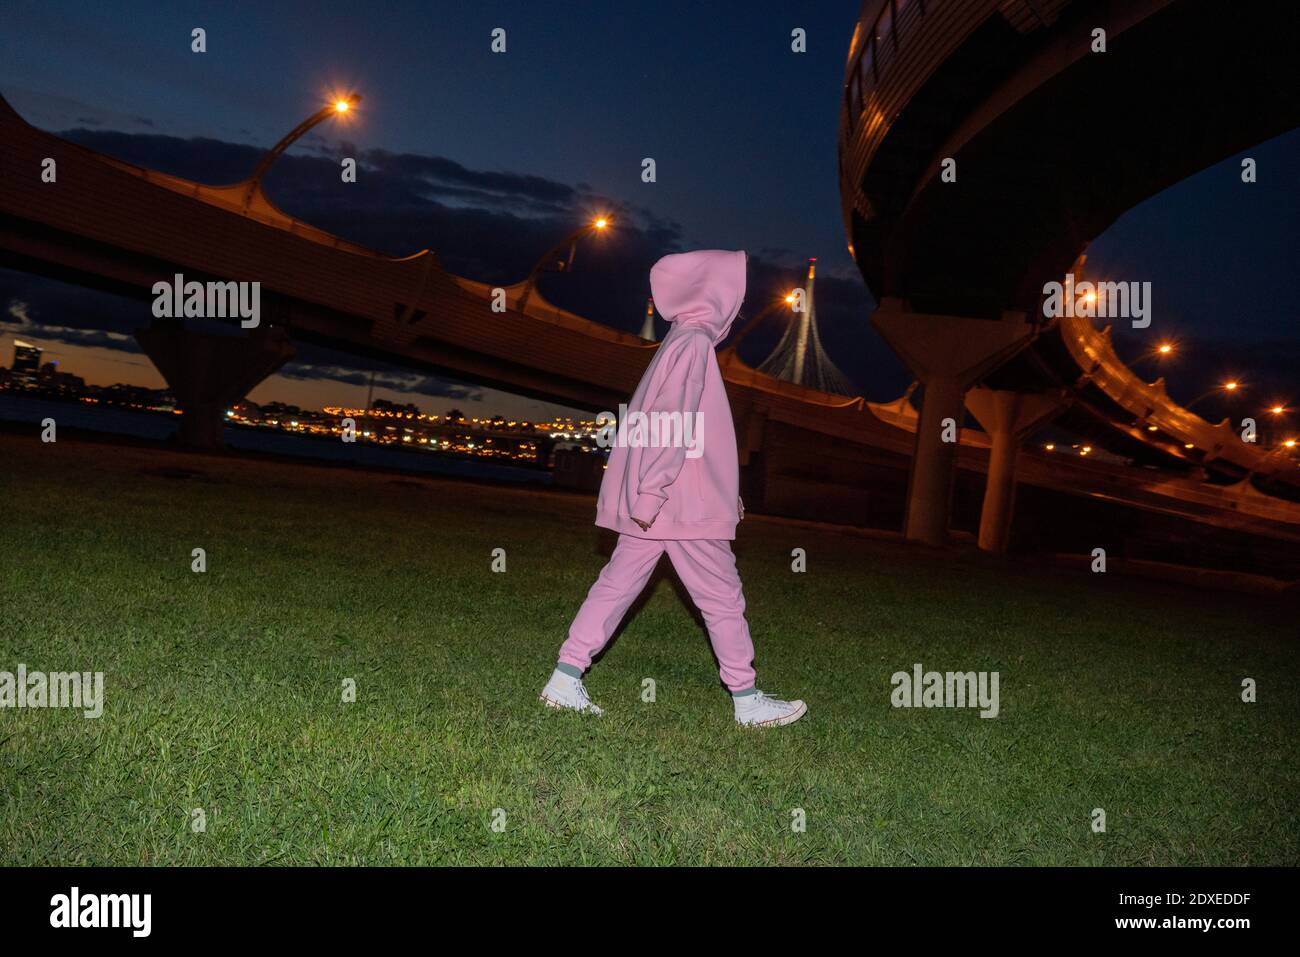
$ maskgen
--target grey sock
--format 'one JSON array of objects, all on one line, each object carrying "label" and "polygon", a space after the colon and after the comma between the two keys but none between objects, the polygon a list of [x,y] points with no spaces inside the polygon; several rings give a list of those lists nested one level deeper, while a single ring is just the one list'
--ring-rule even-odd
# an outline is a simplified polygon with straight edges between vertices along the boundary
[{"label": "grey sock", "polygon": [[750,688],[731,692],[732,696],[735,698],[746,697],[755,694],[757,690],[755,686],[751,686]]},{"label": "grey sock", "polygon": [[582,674],[582,670],[571,664],[564,662],[558,662],[556,666],[556,670],[564,674],[574,678],[581,678]]}]

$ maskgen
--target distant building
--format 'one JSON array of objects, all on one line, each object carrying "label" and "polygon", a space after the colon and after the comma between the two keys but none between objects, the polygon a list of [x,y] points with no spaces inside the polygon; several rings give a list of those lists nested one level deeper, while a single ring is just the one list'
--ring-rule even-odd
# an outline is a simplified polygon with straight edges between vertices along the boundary
[{"label": "distant building", "polygon": [[42,352],[41,348],[22,341],[14,339],[14,355],[13,362],[11,367],[12,371],[33,374],[38,374],[40,370]]},{"label": "distant building", "polygon": [[38,380],[40,388],[47,391],[52,390],[67,394],[78,394],[84,391],[85,383],[81,377],[72,374],[59,371],[57,361],[51,360],[41,365],[38,375]]}]

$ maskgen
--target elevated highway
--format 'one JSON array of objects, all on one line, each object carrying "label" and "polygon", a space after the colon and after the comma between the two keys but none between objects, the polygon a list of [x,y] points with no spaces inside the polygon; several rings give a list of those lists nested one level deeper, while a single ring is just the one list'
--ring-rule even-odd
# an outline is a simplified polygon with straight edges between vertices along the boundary
[{"label": "elevated highway", "polygon": [[[385,256],[290,217],[257,189],[249,200],[246,183],[212,187],[121,162],[31,127],[0,100],[0,265],[111,291],[137,300],[147,317],[154,283],[181,273],[188,279],[262,282],[262,326],[217,340],[189,334],[180,320],[155,320],[139,337],[177,392],[193,439],[208,440],[222,410],[293,354],[293,342],[308,341],[591,410],[615,409],[632,391],[657,345],[552,306],[535,289],[521,309],[523,283],[505,288],[505,311],[493,311],[493,288],[449,273],[428,249],[399,259]],[[760,512],[886,528],[900,523],[909,458],[915,444],[915,415],[907,408],[846,399],[763,375],[726,348],[719,356],[737,423],[745,502]],[[1263,536],[1279,544],[1300,536],[1300,509],[1277,517],[1266,501],[1216,502],[1190,495],[1190,489],[1090,463],[1028,455],[1022,481],[1055,503],[1086,496],[1191,522],[1213,535]],[[966,485],[982,483],[990,458],[990,439],[978,431],[962,430],[957,465]],[[42,161],[57,161],[57,183],[41,182]]]},{"label": "elevated highway", "polygon": [[[905,530],[909,537],[938,544],[948,531],[957,447],[942,440],[943,424],[971,410],[992,436],[993,455],[980,544],[995,551],[1006,546],[1020,439],[1050,419],[1128,458],[1215,483],[1247,483],[1253,491],[1295,499],[1296,461],[1246,443],[1225,424],[1211,425],[1170,400],[1161,383],[1143,384],[1119,361],[1105,334],[1086,322],[1044,316],[1043,287],[1081,265],[1087,245],[1128,209],[1182,179],[1300,123],[1294,17],[1278,4],[1248,0],[1230,4],[1181,0],[866,0],[851,40],[841,106],[839,169],[844,221],[851,251],[880,306],[872,322],[925,386],[910,477]],[[1235,177],[1224,188],[1250,188]]]}]

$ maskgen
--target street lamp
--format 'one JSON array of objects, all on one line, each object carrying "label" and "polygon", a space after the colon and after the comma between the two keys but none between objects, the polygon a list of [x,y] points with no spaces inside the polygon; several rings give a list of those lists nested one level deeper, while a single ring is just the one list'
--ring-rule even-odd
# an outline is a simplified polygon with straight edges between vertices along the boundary
[{"label": "street lamp", "polygon": [[361,102],[361,96],[353,92],[336,98],[302,121],[270,149],[264,155],[247,181],[248,185],[244,196],[243,211],[246,212],[264,176],[277,159],[295,142],[313,128],[331,117],[344,117]]},{"label": "street lamp", "polygon": [[580,227],[547,250],[533,266],[524,282],[524,289],[516,307],[518,311],[523,312],[535,286],[538,275],[551,260],[553,256],[567,244],[569,248],[568,259],[560,264],[558,271],[567,272],[571,271],[576,251],[577,240],[588,234],[602,232],[612,226],[612,220],[606,216],[599,216],[590,222]]},{"label": "street lamp", "polygon": [[726,350],[734,352],[742,340],[770,314],[784,305],[793,305],[796,301],[795,292],[791,292],[770,303],[748,320],[745,324],[731,339],[730,343],[726,346]]},{"label": "street lamp", "polygon": [[1218,391],[1222,391],[1230,393],[1234,393],[1244,388],[1243,384],[1236,380],[1230,380],[1203,393],[1184,406],[1188,410],[1204,399]]},{"label": "street lamp", "polygon": [[1287,438],[1279,443],[1276,447],[1266,452],[1259,458],[1246,476],[1245,481],[1249,482],[1256,475],[1264,471],[1270,460],[1275,456],[1289,457],[1289,453],[1296,448],[1298,441],[1294,438]]},{"label": "street lamp", "polygon": [[1278,433],[1289,428],[1289,422],[1291,410],[1285,402],[1278,402],[1274,401],[1266,410],[1271,418],[1263,432],[1270,438],[1276,437]]},{"label": "street lamp", "polygon": [[1175,350],[1175,345],[1171,342],[1163,342],[1134,359],[1129,365],[1135,366],[1139,363],[1146,361],[1155,361],[1158,367],[1163,360],[1174,354]]}]

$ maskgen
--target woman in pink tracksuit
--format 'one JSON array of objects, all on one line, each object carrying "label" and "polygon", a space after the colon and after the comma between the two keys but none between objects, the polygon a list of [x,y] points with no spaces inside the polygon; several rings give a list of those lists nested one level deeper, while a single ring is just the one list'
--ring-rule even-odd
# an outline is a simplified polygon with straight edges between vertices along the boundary
[{"label": "woman in pink tracksuit", "polygon": [[730,544],[744,509],[740,499],[737,447],[730,409],[714,348],[725,338],[745,295],[747,259],[743,251],[704,250],[665,256],[650,271],[651,290],[657,310],[672,324],[627,406],[627,421],[619,423],[621,439],[611,452],[599,495],[596,524],[619,532],[618,544],[573,621],[555,670],[540,697],[550,706],[600,714],[582,684],[581,676],[607,642],[650,577],[664,551],[704,617],[723,683],[732,693],[737,722],[746,725],[783,725],[798,720],[807,710],[803,701],[782,702],[756,690],[752,643],[745,618],[742,588]]}]

